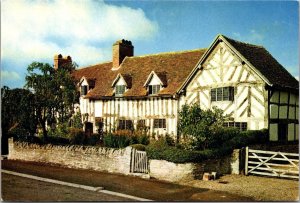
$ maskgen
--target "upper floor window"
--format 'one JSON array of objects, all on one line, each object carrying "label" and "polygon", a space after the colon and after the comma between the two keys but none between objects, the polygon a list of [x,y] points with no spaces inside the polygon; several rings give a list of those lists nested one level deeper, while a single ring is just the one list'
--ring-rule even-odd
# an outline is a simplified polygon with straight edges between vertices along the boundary
[{"label": "upper floor window", "polygon": [[234,87],[222,87],[220,88],[215,88],[211,89],[211,101],[233,101],[234,99]]},{"label": "upper floor window", "polygon": [[82,96],[86,95],[88,90],[88,86],[86,85],[82,86],[81,87],[81,94]]},{"label": "upper floor window", "polygon": [[161,85],[150,85],[148,86],[149,90],[149,95],[154,95],[158,93],[160,91]]},{"label": "upper floor window", "polygon": [[166,128],[166,119],[154,119],[154,128]]},{"label": "upper floor window", "polygon": [[118,96],[122,96],[124,93],[126,88],[125,85],[116,85],[115,88],[116,88],[115,91],[115,95]]}]

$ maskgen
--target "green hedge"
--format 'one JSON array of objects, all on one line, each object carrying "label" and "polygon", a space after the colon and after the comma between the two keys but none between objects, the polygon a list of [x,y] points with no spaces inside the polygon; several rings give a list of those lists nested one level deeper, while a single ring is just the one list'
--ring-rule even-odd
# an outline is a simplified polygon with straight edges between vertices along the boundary
[{"label": "green hedge", "polygon": [[139,144],[147,145],[149,143],[149,139],[147,135],[143,135],[139,136],[135,135],[115,135],[111,133],[107,133],[109,134],[105,134],[103,139],[104,143],[104,146],[114,148],[122,148],[126,147],[130,145]]},{"label": "green hedge", "polygon": [[[268,140],[268,130],[263,130],[247,131],[238,133],[234,130],[229,130],[226,132],[233,132],[235,136],[226,134],[227,139],[231,138],[225,142],[223,137],[223,144],[218,143],[215,148],[208,149],[200,151],[194,150],[187,150],[178,148],[174,146],[169,146],[166,139],[161,139],[150,144],[146,146],[146,150],[147,154],[150,159],[154,159],[165,160],[176,163],[183,163],[192,162],[196,163],[204,160],[218,158],[228,155],[235,149],[247,146],[247,145],[259,143],[266,143]],[[218,146],[221,145],[221,147]]]},{"label": "green hedge", "polygon": [[268,141],[268,130],[266,129],[262,129],[264,130],[251,130],[240,132],[240,133],[229,140],[225,141],[222,146],[223,147],[230,146],[233,148],[239,148],[244,147],[248,145],[255,144],[260,144],[267,143]]}]

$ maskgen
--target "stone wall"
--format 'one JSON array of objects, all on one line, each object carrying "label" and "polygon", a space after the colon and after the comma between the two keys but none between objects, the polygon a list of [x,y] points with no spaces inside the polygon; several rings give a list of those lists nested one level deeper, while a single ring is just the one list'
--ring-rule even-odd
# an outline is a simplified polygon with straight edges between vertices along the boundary
[{"label": "stone wall", "polygon": [[202,179],[204,172],[217,172],[217,175],[230,174],[240,174],[240,150],[235,150],[230,156],[222,158],[223,159],[206,160],[201,163],[192,163],[178,164],[170,162],[163,160],[150,160],[150,177],[156,178],[156,179],[168,181],[172,182],[176,182],[187,181],[195,179]]},{"label": "stone wall", "polygon": [[33,144],[22,142],[15,142],[11,139],[9,139],[9,154],[8,159],[30,161],[59,164],[66,167],[73,168],[90,169],[98,171],[103,171],[128,175],[136,175],[144,178],[148,178],[150,177],[162,180],[173,182],[187,181],[195,179],[202,179],[203,173],[206,172],[211,172],[215,171],[218,175],[225,174],[239,174],[241,167],[240,159],[241,155],[240,150],[234,150],[233,154],[227,157],[215,160],[207,160],[200,163],[192,163],[178,164],[162,160],[149,160],[149,174],[136,174],[130,173],[130,163],[132,147],[127,147],[124,149],[117,149],[96,147],[84,146],[78,146],[72,145],[68,146],[50,145],[52,144],[45,145]]},{"label": "stone wall", "polygon": [[99,171],[105,171],[113,173],[130,174],[130,168],[131,146],[124,149],[117,149],[96,147],[74,146],[76,145],[69,146],[49,145],[43,145],[33,144],[21,142],[14,142],[11,138],[9,141],[9,154],[8,159],[23,160],[27,161],[44,162],[59,164],[67,167],[74,168],[91,169]]}]

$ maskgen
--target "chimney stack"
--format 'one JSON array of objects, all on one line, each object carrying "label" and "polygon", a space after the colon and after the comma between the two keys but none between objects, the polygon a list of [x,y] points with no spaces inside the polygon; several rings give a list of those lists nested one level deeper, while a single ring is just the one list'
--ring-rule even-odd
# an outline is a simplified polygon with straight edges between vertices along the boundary
[{"label": "chimney stack", "polygon": [[70,63],[71,65],[72,61],[72,58],[70,56],[64,57],[60,54],[56,55],[54,57],[54,69],[56,70],[61,67],[65,64]]},{"label": "chimney stack", "polygon": [[134,45],[133,47],[131,41],[128,41],[123,39],[116,41],[113,45],[113,60],[112,58],[113,64],[113,68],[118,68],[126,56],[128,56],[129,57],[134,55]]}]

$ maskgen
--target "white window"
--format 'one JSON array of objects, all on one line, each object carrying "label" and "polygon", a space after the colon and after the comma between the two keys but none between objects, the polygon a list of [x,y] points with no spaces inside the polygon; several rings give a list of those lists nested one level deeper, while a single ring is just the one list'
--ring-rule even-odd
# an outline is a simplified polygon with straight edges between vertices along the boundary
[{"label": "white window", "polygon": [[161,86],[162,85],[150,85],[148,86],[149,90],[149,95],[153,95],[158,94],[159,90],[160,92]]},{"label": "white window", "polygon": [[234,87],[222,87],[220,88],[215,88],[211,89],[211,101],[233,101],[234,99]]},{"label": "white window", "polygon": [[115,88],[115,95],[118,96],[122,96],[124,93],[126,88],[125,85],[116,85]]}]

